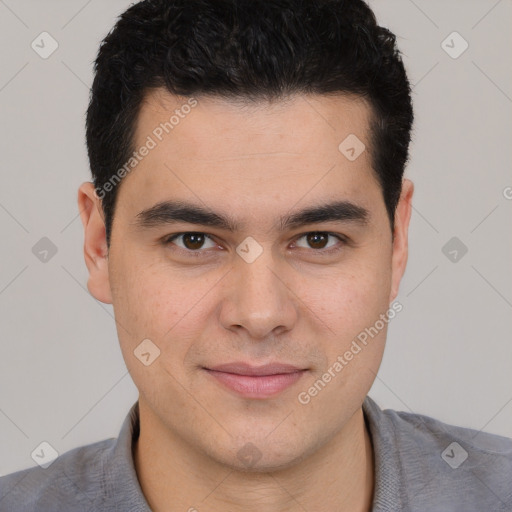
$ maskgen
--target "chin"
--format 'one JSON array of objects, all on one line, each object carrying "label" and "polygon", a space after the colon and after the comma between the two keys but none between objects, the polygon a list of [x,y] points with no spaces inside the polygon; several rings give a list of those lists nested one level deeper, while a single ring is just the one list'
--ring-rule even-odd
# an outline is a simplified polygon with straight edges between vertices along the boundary
[{"label": "chin", "polygon": [[221,453],[211,454],[218,462],[226,466],[231,470],[244,473],[270,473],[285,470],[293,467],[299,464],[308,454],[303,451],[298,452],[290,448],[288,451],[283,451],[283,445],[281,440],[276,439],[276,446],[262,440],[260,442],[242,441],[234,451],[228,450]]}]

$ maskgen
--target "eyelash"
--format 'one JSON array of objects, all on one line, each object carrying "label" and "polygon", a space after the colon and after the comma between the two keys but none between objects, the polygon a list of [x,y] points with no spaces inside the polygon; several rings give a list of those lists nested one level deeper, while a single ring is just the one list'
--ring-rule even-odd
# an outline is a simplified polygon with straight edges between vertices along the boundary
[{"label": "eyelash", "polygon": [[[331,255],[340,252],[348,242],[348,238],[342,235],[325,231],[311,231],[302,234],[296,237],[295,241],[312,234],[320,234],[335,237],[341,242],[341,245],[328,249],[311,249],[320,255]],[[175,239],[188,234],[194,234],[203,235],[215,243],[215,241],[212,236],[203,232],[189,231],[187,232],[181,232],[166,236],[162,240],[162,244],[166,246],[172,243]],[[187,256],[199,257],[203,257],[206,250],[199,249],[195,250],[184,249],[176,246],[176,250],[187,254]],[[304,249],[303,247],[298,249]]]}]

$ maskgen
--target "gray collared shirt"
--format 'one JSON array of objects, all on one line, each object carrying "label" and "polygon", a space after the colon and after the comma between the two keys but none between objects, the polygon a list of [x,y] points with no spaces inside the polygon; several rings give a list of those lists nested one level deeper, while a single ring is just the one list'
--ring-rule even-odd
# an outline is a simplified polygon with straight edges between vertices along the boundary
[{"label": "gray collared shirt", "polygon": [[[364,417],[370,432],[375,455],[375,484],[373,506],[373,512],[512,512],[512,439],[446,424],[427,416],[391,410],[383,410],[367,395],[363,404]],[[36,466],[0,478],[0,512],[152,512],[141,490],[134,467],[132,446],[139,433],[139,413],[137,401],[131,408],[125,419],[118,437],[79,447],[64,453],[46,468]],[[200,511],[202,506],[190,504]]]}]

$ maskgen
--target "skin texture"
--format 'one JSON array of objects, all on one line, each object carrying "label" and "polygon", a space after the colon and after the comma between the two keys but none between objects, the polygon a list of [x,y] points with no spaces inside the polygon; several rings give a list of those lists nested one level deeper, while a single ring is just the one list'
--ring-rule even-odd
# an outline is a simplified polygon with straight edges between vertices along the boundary
[{"label": "skin texture", "polygon": [[[274,104],[251,104],[204,97],[120,183],[109,251],[107,247],[101,205],[91,182],[81,185],[78,200],[85,232],[84,252],[89,274],[88,288],[96,299],[113,305],[123,357],[139,392],[141,431],[134,453],[139,482],[151,508],[156,511],[206,510],[211,511],[370,511],[374,487],[373,450],[360,407],[376,376],[384,350],[387,324],[308,404],[299,403],[298,394],[309,389],[349,347],[358,334],[375,323],[395,299],[407,260],[407,238],[414,183],[404,178],[401,198],[396,212],[394,242],[380,187],[370,165],[369,106],[361,99],[344,96],[299,95]],[[246,398],[223,386],[202,368],[240,360],[255,365],[278,361],[307,369],[298,382],[276,395],[264,399]],[[184,222],[143,227],[137,221],[138,213],[170,198],[188,201],[231,217],[242,225],[236,232]],[[329,221],[281,231],[275,221],[290,212],[336,200],[348,200],[369,210],[368,224]],[[134,147],[140,147],[157,126],[188,101],[157,89],[148,93],[139,113]],[[350,134],[356,134],[367,148],[355,161],[349,161],[337,147]],[[161,354],[147,367],[133,353],[143,339],[151,339]],[[263,248],[260,257],[248,264],[235,250],[249,235]],[[196,246],[182,238],[164,244],[165,236],[193,231],[211,236]],[[329,232],[348,237],[347,244],[332,236],[316,245],[303,235],[313,232]],[[250,465],[236,454],[245,447],[258,454]],[[340,252],[322,255],[327,250],[338,247]],[[204,254],[194,258],[194,249]]]}]

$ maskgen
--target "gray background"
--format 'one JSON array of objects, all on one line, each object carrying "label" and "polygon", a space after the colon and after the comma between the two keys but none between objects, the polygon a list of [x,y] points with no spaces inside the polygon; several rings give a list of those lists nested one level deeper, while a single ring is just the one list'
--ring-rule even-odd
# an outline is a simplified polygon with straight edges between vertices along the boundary
[{"label": "gray background", "polygon": [[[371,2],[381,24],[396,32],[414,89],[416,120],[411,160],[405,175],[416,183],[410,232],[410,258],[398,298],[404,309],[390,324],[387,347],[382,366],[370,394],[381,406],[433,416],[444,421],[512,437],[512,242],[512,203],[511,148],[512,116],[511,1],[375,0]],[[118,0],[27,1],[0,0],[0,39],[2,62],[0,71],[1,153],[0,222],[2,237],[0,253],[0,309],[2,332],[0,364],[0,475],[35,465],[29,454],[44,440],[62,453],[77,446],[117,435],[128,409],[137,398],[137,391],[128,374],[118,346],[111,308],[96,301],[86,290],[87,275],[82,253],[82,229],[76,204],[77,187],[90,178],[84,140],[84,118],[92,76],[92,64],[100,42],[130,2]],[[41,58],[30,45],[44,30],[50,33],[60,46],[48,59]],[[456,30],[470,45],[457,59],[447,54],[441,43]],[[31,250],[42,237],[50,238],[58,252],[43,263]],[[455,236],[469,249],[454,263],[441,250]],[[445,44],[452,53],[462,50],[462,39],[451,36]]]}]

